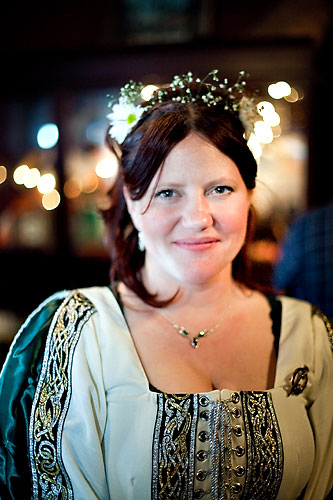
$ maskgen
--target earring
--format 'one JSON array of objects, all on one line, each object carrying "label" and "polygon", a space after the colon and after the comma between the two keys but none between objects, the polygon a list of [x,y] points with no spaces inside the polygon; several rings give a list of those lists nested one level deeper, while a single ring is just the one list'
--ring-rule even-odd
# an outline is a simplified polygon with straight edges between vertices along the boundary
[{"label": "earring", "polygon": [[145,249],[144,238],[142,232],[140,231],[138,231],[138,248],[142,253]]}]

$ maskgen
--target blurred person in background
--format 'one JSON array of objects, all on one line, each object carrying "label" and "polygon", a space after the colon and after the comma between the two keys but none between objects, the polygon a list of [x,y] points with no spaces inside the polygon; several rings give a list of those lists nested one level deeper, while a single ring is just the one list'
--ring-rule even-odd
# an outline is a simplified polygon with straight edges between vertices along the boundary
[{"label": "blurred person in background", "polygon": [[23,325],[13,343],[0,378],[0,476],[1,498],[21,498],[22,488],[34,498],[139,500],[171,498],[195,499],[242,498],[323,500],[329,493],[333,482],[332,328],[321,313],[309,303],[263,293],[248,273],[247,255],[252,223],[251,203],[256,180],[257,164],[246,142],[256,115],[253,98],[246,96],[243,71],[234,85],[219,80],[215,69],[204,80],[194,79],[191,73],[175,77],[169,88],[159,88],[148,102],[140,102],[141,85],[131,82],[121,89],[120,98],[110,114],[109,144],[119,155],[120,171],[111,195],[111,208],[105,211],[106,231],[112,261],[110,286],[59,292],[42,303]]},{"label": "blurred person in background", "polygon": [[326,205],[312,210],[297,218],[291,225],[282,241],[279,251],[280,255],[273,274],[274,287],[283,290],[288,295],[311,302],[317,306],[329,317],[333,319],[333,201]]}]

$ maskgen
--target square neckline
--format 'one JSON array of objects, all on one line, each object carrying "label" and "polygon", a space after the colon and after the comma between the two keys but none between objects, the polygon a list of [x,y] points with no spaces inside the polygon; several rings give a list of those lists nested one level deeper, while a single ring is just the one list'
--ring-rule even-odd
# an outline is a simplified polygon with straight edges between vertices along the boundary
[{"label": "square neckline", "polygon": [[130,339],[131,345],[134,351],[149,393],[152,394],[171,394],[177,396],[192,395],[190,396],[203,395],[210,395],[217,392],[221,394],[224,390],[233,393],[242,393],[255,392],[266,393],[274,391],[281,388],[280,386],[276,386],[278,367],[278,357],[281,334],[284,322],[283,319],[283,311],[282,302],[279,296],[263,294],[270,306],[270,316],[272,320],[272,331],[274,338],[274,344],[276,355],[276,367],[273,387],[261,390],[236,390],[225,387],[221,389],[213,389],[209,391],[199,392],[178,392],[176,393],[163,391],[155,387],[150,381],[145,370],[136,347],[125,316],[122,302],[116,286],[108,285],[107,287],[111,293],[120,311],[126,327],[126,332]]}]

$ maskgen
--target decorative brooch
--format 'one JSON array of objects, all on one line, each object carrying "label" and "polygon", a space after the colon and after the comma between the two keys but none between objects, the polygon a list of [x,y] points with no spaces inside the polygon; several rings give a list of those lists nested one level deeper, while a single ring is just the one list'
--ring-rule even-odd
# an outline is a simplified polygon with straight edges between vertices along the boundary
[{"label": "decorative brooch", "polygon": [[287,391],[287,396],[293,395],[297,395],[301,394],[304,390],[307,384],[308,380],[308,374],[309,370],[308,366],[304,365],[304,367],[300,367],[294,370],[294,371],[290,380],[290,385]]},{"label": "decorative brooch", "polygon": [[[112,107],[112,112],[106,116],[111,122],[109,134],[121,145],[130,131],[139,120],[144,112],[156,104],[169,101],[184,103],[194,102],[201,99],[208,107],[222,104],[224,109],[237,114],[242,122],[248,138],[253,128],[253,123],[258,116],[253,97],[244,95],[247,75],[244,71],[240,71],[236,81],[232,86],[226,78],[221,82],[218,76],[218,69],[213,69],[202,80],[198,78],[194,79],[192,72],[180,76],[175,75],[168,89],[164,86],[156,89],[149,101],[143,101],[142,96],[143,84],[131,80],[120,89],[119,103],[114,103],[114,99],[109,101],[108,107]],[[190,86],[194,82],[198,84],[195,90]],[[215,93],[218,87],[220,92]]]}]

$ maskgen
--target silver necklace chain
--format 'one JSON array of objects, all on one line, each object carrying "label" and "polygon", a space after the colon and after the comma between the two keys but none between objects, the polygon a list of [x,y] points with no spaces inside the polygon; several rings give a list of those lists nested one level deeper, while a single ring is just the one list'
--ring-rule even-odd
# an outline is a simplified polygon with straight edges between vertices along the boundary
[{"label": "silver necklace chain", "polygon": [[223,316],[217,324],[213,327],[209,329],[203,329],[198,332],[197,335],[192,335],[185,327],[180,325],[175,322],[171,321],[162,315],[165,320],[178,331],[179,334],[188,338],[191,346],[196,349],[199,345],[199,340],[209,335],[218,329],[222,322],[225,318],[227,314],[230,310],[232,306],[232,302],[224,312]]}]

